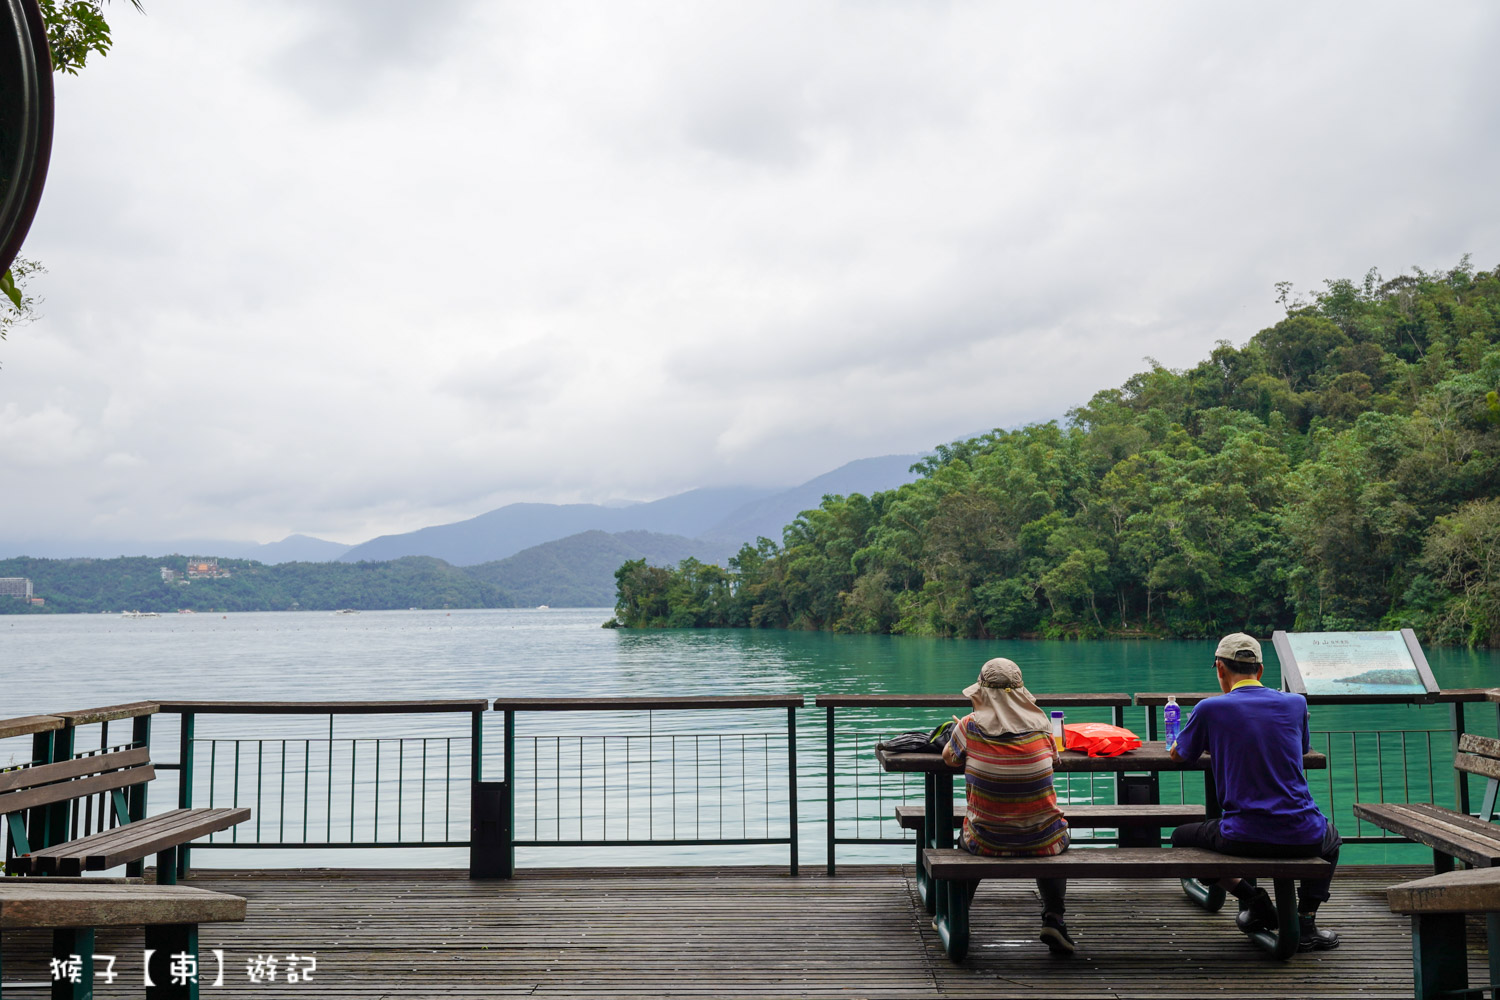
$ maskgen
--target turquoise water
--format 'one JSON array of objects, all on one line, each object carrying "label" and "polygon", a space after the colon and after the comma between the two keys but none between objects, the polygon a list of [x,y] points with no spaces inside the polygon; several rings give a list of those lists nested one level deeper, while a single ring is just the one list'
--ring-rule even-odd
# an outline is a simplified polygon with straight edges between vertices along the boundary
[{"label": "turquoise water", "polygon": [[[128,620],[113,616],[17,616],[0,620],[0,718],[139,700],[335,700],[662,695],[805,694],[864,693],[957,693],[990,656],[1008,656],[1021,665],[1034,692],[1194,692],[1214,689],[1211,642],[978,641],[757,631],[633,632],[601,629],[607,609],[201,615]],[[525,714],[519,720],[518,833],[538,839],[588,834],[588,824],[629,822],[634,837],[694,821],[700,834],[778,835],[778,808],[784,813],[784,712]],[[447,746],[450,768],[467,778],[468,716],[339,717],[330,744],[327,718],[199,716],[199,738],[255,738],[264,780],[283,761],[293,776],[309,771],[330,785],[324,812],[260,809],[266,823],[326,825],[333,840],[346,821],[337,801],[353,787],[366,790],[349,805],[361,830],[372,802],[390,823],[405,802],[399,834],[413,840],[412,789],[388,798],[393,773],[417,780],[411,757],[425,741],[430,756]],[[1341,764],[1332,775],[1312,775],[1316,794],[1329,798],[1345,835],[1348,802],[1376,797],[1453,800],[1447,707],[1313,706],[1313,728]],[[528,849],[522,864],[785,861],[785,846]],[[822,863],[825,826],[824,712],[810,707],[798,713],[800,852],[804,864]],[[462,864],[465,852],[453,849],[334,851],[310,849],[199,852],[199,864]],[[867,753],[853,749],[839,763],[840,835],[893,835],[879,823],[905,791],[885,787],[873,798]],[[1500,653],[1428,649],[1433,672],[1443,688],[1500,686]],[[898,712],[841,711],[838,724],[870,733],[931,726],[950,713],[935,709]],[[216,796],[249,795],[250,762],[233,761],[226,741],[218,747]],[[159,716],[152,733],[156,760],[176,760],[176,719]],[[501,775],[500,719],[492,712],[486,720],[485,777]],[[595,791],[595,743],[602,753],[639,753]],[[906,859],[906,847],[850,846],[839,848],[840,860]],[[1350,853],[1352,860],[1421,860],[1408,849],[1373,847]],[[1494,707],[1476,704],[1468,709],[1470,731],[1495,733]],[[0,741],[0,761],[25,758],[29,743]],[[722,781],[745,801],[705,798],[703,790]],[[405,746],[354,742],[378,735],[411,737]],[[170,771],[158,779],[157,804],[174,796]],[[698,753],[699,773],[691,783],[683,775],[690,748]],[[1125,722],[1145,736],[1144,710],[1131,708]],[[385,768],[378,792],[368,765],[379,755]],[[1100,711],[1072,713],[1073,721],[1109,718]],[[618,775],[635,782],[628,805]],[[1266,682],[1280,683],[1272,654]],[[565,777],[577,765],[584,791]],[[1191,777],[1180,794],[1195,796]],[[467,808],[446,811],[461,822]],[[704,733],[720,742],[707,751]],[[667,764],[680,767],[668,784]],[[1354,786],[1353,758],[1362,769]]]}]

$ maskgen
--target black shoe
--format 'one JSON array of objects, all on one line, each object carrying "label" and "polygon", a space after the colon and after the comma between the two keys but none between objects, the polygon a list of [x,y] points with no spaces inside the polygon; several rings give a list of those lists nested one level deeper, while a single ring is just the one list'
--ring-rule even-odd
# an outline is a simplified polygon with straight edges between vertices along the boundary
[{"label": "black shoe", "polygon": [[1043,914],[1043,927],[1040,933],[1040,939],[1054,955],[1072,955],[1076,950],[1076,944],[1068,933],[1066,925],[1062,918],[1049,914]]},{"label": "black shoe", "polygon": [[1338,948],[1340,943],[1339,935],[1333,931],[1317,929],[1314,914],[1299,914],[1300,932],[1299,951],[1304,952],[1318,950],[1329,950]]},{"label": "black shoe", "polygon": [[1277,927],[1279,921],[1276,909],[1266,890],[1257,888],[1253,895],[1246,901],[1248,905],[1236,916],[1237,927],[1246,934],[1267,930]]}]

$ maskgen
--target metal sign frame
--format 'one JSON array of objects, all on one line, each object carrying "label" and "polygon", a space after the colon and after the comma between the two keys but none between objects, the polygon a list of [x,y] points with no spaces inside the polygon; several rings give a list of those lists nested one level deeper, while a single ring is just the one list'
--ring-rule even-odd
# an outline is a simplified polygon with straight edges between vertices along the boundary
[{"label": "metal sign frame", "polygon": [[[1319,702],[1338,702],[1347,700],[1365,702],[1417,703],[1430,701],[1440,690],[1414,631],[1407,627],[1399,631],[1417,673],[1417,678],[1426,690],[1422,693],[1406,692],[1387,694],[1372,693],[1344,694],[1323,693],[1309,694],[1301,666],[1291,648],[1289,633],[1279,630],[1273,633],[1272,640],[1280,664],[1283,689]],[[1387,632],[1391,630],[1368,630]]]}]

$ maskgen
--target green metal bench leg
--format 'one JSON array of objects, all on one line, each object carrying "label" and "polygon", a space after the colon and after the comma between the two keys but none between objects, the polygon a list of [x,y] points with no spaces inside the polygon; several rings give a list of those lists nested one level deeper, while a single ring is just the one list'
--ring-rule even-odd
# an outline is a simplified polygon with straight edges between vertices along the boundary
[{"label": "green metal bench leg", "polygon": [[1186,895],[1209,913],[1218,912],[1224,904],[1227,895],[1226,890],[1216,884],[1206,884],[1196,879],[1188,878],[1182,878],[1180,883]]},{"label": "green metal bench leg", "polygon": [[1275,901],[1278,918],[1277,934],[1262,931],[1249,935],[1254,942],[1279,960],[1286,961],[1298,952],[1300,940],[1300,923],[1297,909],[1295,880],[1279,878],[1274,880],[1275,892]]},{"label": "green metal bench leg", "polygon": [[169,847],[157,853],[156,880],[157,885],[178,885],[178,870],[177,847]]},{"label": "green metal bench leg", "polygon": [[936,797],[934,793],[934,779],[928,775],[924,783],[924,815],[922,828],[917,839],[915,863],[918,893],[928,914],[933,916],[937,914],[936,893],[932,880],[925,869],[922,858],[923,849],[935,846],[935,839],[933,831],[936,817]]},{"label": "green metal bench leg", "polygon": [[1490,982],[1493,990],[1500,987],[1500,914],[1489,912],[1486,916],[1487,942],[1489,961]]},{"label": "green metal bench leg", "polygon": [[53,977],[50,996],[53,1000],[92,1000],[93,995],[95,936],[93,928],[60,928],[53,931],[53,959],[65,963],[70,962],[71,956],[76,955],[81,959],[81,973],[77,983],[66,977]]},{"label": "green metal bench leg", "polygon": [[151,952],[147,971],[150,983],[145,990],[146,1000],[199,1000],[199,978],[210,970],[198,968],[199,975],[178,983],[173,982],[171,968],[174,955],[188,954],[196,960],[199,954],[198,924],[180,924],[176,925],[152,925],[145,928],[145,948]]},{"label": "green metal bench leg", "polygon": [[1448,994],[1468,990],[1468,976],[1464,914],[1435,913],[1412,915],[1414,994],[1416,1000],[1431,1000]]},{"label": "green metal bench leg", "polygon": [[937,930],[948,958],[955,963],[961,963],[966,956],[969,944],[969,920],[970,898],[967,887],[957,882],[946,880],[935,880],[939,909],[937,920]]}]

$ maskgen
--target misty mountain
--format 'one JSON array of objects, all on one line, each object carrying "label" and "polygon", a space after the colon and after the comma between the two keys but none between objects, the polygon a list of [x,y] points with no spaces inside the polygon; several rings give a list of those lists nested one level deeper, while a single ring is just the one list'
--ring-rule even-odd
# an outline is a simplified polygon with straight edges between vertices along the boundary
[{"label": "misty mountain", "polygon": [[731,513],[721,521],[699,534],[700,539],[724,544],[737,551],[740,544],[765,536],[780,543],[783,529],[803,511],[816,508],[826,494],[846,496],[857,493],[866,495],[895,488],[918,477],[909,471],[911,466],[922,459],[924,455],[893,455],[853,461],[791,489],[749,502]]},{"label": "misty mountain", "polygon": [[690,556],[706,562],[722,561],[730,553],[725,546],[679,536],[640,531],[613,533],[591,530],[532,547],[501,560],[468,567],[467,572],[476,579],[495,586],[521,606],[548,605],[554,607],[612,607],[616,599],[614,573],[625,561],[645,558],[651,565],[674,566]]},{"label": "misty mountain", "polygon": [[253,545],[223,553],[237,558],[250,559],[269,565],[273,565],[291,562],[326,562],[336,560],[352,547],[348,545],[301,534],[292,534],[277,542]]},{"label": "misty mountain", "polygon": [[169,553],[186,556],[227,556],[257,548],[255,543],[243,540],[205,539],[181,539],[166,541],[79,538],[75,539],[32,539],[0,542],[0,558],[77,559],[103,559],[152,556]]},{"label": "misty mountain", "polygon": [[701,534],[747,504],[775,492],[765,488],[731,487],[693,490],[656,501],[612,508],[597,504],[557,504],[523,503],[511,504],[464,521],[424,528],[409,533],[381,536],[354,547],[339,557],[340,561],[384,561],[408,555],[431,555],[457,566],[469,566],[506,558],[533,546],[591,530],[607,532],[643,531],[692,537]]}]

